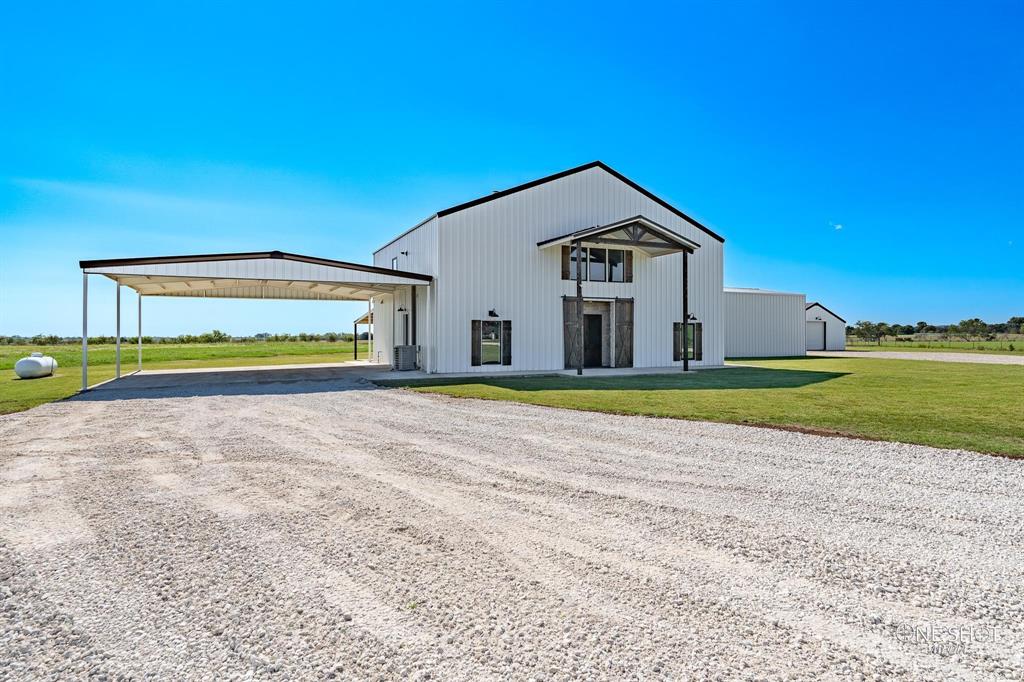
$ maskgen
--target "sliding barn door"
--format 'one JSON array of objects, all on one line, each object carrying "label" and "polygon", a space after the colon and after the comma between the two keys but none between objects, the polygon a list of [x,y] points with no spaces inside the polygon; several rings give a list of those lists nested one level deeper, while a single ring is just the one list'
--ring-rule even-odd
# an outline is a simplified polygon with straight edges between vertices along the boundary
[{"label": "sliding barn door", "polygon": [[615,326],[615,367],[633,367],[633,299],[615,299]]},{"label": "sliding barn door", "polygon": [[582,331],[579,325],[578,302],[575,298],[563,297],[563,328],[564,350],[564,368],[569,369],[578,367],[580,348],[580,335]]}]

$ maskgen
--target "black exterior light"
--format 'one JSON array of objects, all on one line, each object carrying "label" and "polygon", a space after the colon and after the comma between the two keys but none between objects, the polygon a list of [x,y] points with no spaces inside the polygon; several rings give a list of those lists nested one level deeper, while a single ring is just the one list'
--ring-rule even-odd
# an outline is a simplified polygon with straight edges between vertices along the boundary
[{"label": "black exterior light", "polygon": [[687,321],[690,322],[696,322],[697,318],[694,314],[690,313],[688,316]]},{"label": "black exterior light", "polygon": [[492,309],[488,311],[488,316],[492,318],[496,318],[500,317],[498,313],[493,309]]},{"label": "black exterior light", "polygon": [[400,307],[396,309],[396,312],[405,312],[408,310],[404,307]]}]

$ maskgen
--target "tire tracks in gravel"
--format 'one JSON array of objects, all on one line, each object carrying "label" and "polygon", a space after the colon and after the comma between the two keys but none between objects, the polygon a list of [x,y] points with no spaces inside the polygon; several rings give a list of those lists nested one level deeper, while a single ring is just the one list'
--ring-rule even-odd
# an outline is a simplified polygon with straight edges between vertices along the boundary
[{"label": "tire tracks in gravel", "polygon": [[[487,533],[492,544],[501,547],[516,547],[512,557],[519,569],[540,578],[546,574],[558,576],[556,582],[562,585],[564,569],[551,555],[562,558],[567,554],[583,559],[586,564],[571,577],[586,584],[587,592],[575,594],[577,603],[593,603],[593,590],[600,589],[604,606],[599,612],[600,617],[613,618],[635,604],[618,604],[614,592],[586,582],[594,566],[611,561],[620,569],[631,575],[645,565],[639,561],[629,561],[617,552],[602,551],[597,553],[590,551],[596,538],[607,534],[605,527],[581,540],[568,541],[564,529],[556,533],[543,531],[525,514],[506,508],[500,524],[491,524]],[[436,456],[438,444],[419,435],[411,438],[405,435],[405,444],[413,447],[401,448],[401,469],[413,468],[415,475],[407,476],[393,469],[383,470],[379,452],[365,457],[364,465],[374,470],[374,477],[398,488],[406,494],[415,496],[446,515],[462,518],[475,524],[478,532],[481,522],[486,523],[488,509],[493,517],[495,497],[486,495],[481,504],[469,504],[472,493],[466,486],[486,484],[486,480],[462,480],[457,484],[448,484],[454,472],[433,460],[420,467],[413,466],[416,459],[426,453]],[[691,560],[701,552],[706,563],[723,567],[713,576],[703,580],[720,584],[727,577],[735,578],[736,559],[692,543],[676,555]],[[893,643],[873,633],[863,633],[862,650],[894,649]],[[372,434],[362,430],[357,449],[371,450],[367,436],[379,437],[382,423],[376,422]],[[770,611],[761,616],[766,622],[793,621],[791,614]],[[528,538],[501,531],[505,527],[529,528],[534,534]],[[818,630],[837,630],[841,627],[819,617],[814,624]],[[808,595],[818,588],[803,581],[790,580],[787,584],[792,587],[799,583]],[[752,583],[748,581],[735,590],[736,594],[751,592]],[[436,473],[425,486],[421,476],[431,467]],[[688,598],[700,593],[698,580],[689,590]],[[679,593],[662,601],[666,604],[679,604]],[[679,567],[662,557],[661,564],[675,571]],[[387,433],[387,441],[397,441],[403,434]],[[772,592],[762,595],[761,605],[777,595]],[[747,566],[746,576],[751,579],[757,571]],[[525,549],[534,546],[544,549],[526,554]],[[808,618],[803,616],[798,623],[806,628]],[[464,457],[455,457],[461,465],[467,463]],[[659,613],[651,617],[662,618],[671,614]],[[715,640],[720,646],[724,640],[719,634]],[[353,434],[348,432],[345,440],[352,442]],[[489,470],[488,474],[502,475],[506,473]],[[552,588],[553,580],[549,577],[544,581]]]},{"label": "tire tracks in gravel", "polygon": [[[521,405],[441,398],[399,390],[286,393],[53,404],[60,436],[35,443],[20,432],[21,419],[0,419],[0,492],[18,515],[61,519],[58,504],[86,525],[89,537],[66,531],[61,542],[14,545],[14,573],[93,642],[84,657],[98,670],[137,672],[156,660],[183,674],[417,677],[432,672],[446,677],[685,677],[711,674],[806,678],[876,675],[885,678],[1021,679],[1021,568],[1001,551],[1020,544],[1020,517],[1013,463],[963,457],[973,475],[960,482],[962,468],[933,465],[949,453],[895,444],[867,444],[741,427],[580,413]],[[997,625],[1006,630],[1000,642],[978,643],[960,657],[942,656],[892,639],[889,625],[910,620]],[[49,635],[37,634],[19,642],[46,650]],[[59,529],[40,527],[33,535],[61,537]],[[5,458],[11,445],[28,457]]]}]

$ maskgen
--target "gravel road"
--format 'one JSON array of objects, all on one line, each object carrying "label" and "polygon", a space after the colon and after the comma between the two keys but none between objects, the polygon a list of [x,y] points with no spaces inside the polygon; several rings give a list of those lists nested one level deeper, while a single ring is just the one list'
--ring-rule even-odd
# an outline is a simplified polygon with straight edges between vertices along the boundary
[{"label": "gravel road", "polygon": [[1024,355],[1005,355],[985,353],[969,353],[926,351],[808,351],[807,356],[827,357],[914,360],[965,363],[1019,365],[1024,365]]},{"label": "gravel road", "polygon": [[0,418],[0,677],[68,679],[91,674],[169,679],[331,678],[350,679],[571,679],[1021,679],[1024,668],[1024,462],[906,445],[828,438],[738,426],[613,416],[375,389],[357,379],[228,386],[200,390],[98,391],[90,396]]}]

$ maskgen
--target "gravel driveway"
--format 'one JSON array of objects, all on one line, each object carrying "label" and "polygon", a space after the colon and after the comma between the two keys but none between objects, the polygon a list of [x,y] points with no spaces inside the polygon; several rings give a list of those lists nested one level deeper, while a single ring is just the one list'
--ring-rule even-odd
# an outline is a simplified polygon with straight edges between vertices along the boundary
[{"label": "gravel driveway", "polygon": [[1024,670],[1024,462],[906,445],[828,438],[738,426],[614,416],[376,389],[353,378],[328,381],[228,385],[186,396],[182,390],[105,391],[0,419],[0,677],[65,679],[91,673],[160,678],[521,678],[1020,679]]},{"label": "gravel driveway", "polygon": [[985,353],[969,353],[926,351],[808,351],[807,356],[882,359],[923,360],[959,363],[1001,364],[1014,365],[1024,365],[1024,355],[1005,355]]}]

